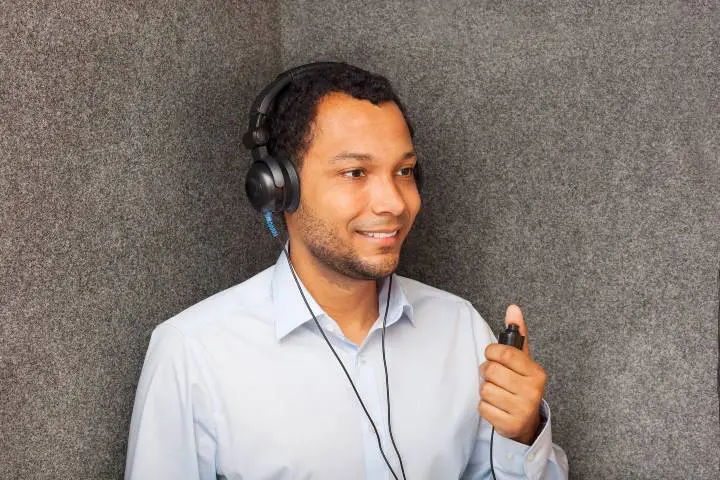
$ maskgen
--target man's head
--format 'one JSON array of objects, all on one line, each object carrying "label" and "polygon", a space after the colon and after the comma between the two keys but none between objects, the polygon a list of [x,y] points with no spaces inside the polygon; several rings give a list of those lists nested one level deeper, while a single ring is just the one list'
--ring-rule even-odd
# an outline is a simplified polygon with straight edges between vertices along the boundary
[{"label": "man's head", "polygon": [[[397,267],[401,247],[413,224],[421,203],[413,172],[416,161],[412,140],[412,129],[407,120],[403,106],[385,78],[348,65],[342,65],[315,71],[294,81],[278,98],[270,112],[270,152],[274,154],[281,150],[288,154],[298,168],[301,188],[300,204],[296,212],[284,214],[292,245],[302,246],[322,265],[349,278],[368,280],[387,276]],[[377,238],[396,232],[392,238]]]}]

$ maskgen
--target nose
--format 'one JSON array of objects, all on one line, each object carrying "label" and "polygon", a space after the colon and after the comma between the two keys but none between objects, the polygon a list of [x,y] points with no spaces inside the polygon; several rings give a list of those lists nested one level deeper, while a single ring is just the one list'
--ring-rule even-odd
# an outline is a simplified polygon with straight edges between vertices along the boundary
[{"label": "nose", "polygon": [[371,198],[371,209],[376,215],[391,214],[396,217],[403,215],[407,208],[407,206],[401,190],[392,177],[390,178],[383,177],[375,182],[372,187]]}]

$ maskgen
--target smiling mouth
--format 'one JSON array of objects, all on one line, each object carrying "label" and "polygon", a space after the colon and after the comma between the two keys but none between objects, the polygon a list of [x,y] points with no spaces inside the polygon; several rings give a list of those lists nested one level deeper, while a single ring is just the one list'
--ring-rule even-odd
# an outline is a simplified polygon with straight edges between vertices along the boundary
[{"label": "smiling mouth", "polygon": [[400,230],[384,231],[356,231],[362,238],[365,244],[373,247],[374,248],[378,248],[387,253],[391,251],[394,251],[400,246],[401,242]]},{"label": "smiling mouth", "polygon": [[390,238],[395,238],[398,236],[399,230],[388,232],[365,232],[363,231],[357,232],[366,237],[381,239]]}]

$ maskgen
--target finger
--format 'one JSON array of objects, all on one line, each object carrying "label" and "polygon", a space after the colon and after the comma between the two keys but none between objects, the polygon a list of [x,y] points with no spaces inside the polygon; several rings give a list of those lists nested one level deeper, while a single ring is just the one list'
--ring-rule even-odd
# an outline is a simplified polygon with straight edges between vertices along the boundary
[{"label": "finger", "polygon": [[490,423],[501,435],[506,436],[504,433],[508,430],[508,426],[512,425],[513,419],[511,415],[499,408],[485,401],[481,401],[478,406],[478,411],[479,415]]},{"label": "finger", "polygon": [[512,304],[506,309],[505,325],[514,324],[518,326],[520,333],[524,338],[522,349],[525,352],[529,354],[529,339],[526,325],[524,320],[524,316],[519,306]]},{"label": "finger", "polygon": [[501,364],[521,375],[528,376],[534,375],[537,371],[537,366],[526,352],[519,350],[512,346],[497,343],[493,343],[486,346],[485,353],[486,360],[493,361]]},{"label": "finger", "polygon": [[485,381],[480,389],[480,396],[481,400],[487,402],[505,412],[511,415],[522,411],[522,400],[519,396],[515,395],[510,392],[491,382]]},{"label": "finger", "polygon": [[524,376],[501,364],[493,361],[487,361],[481,364],[479,371],[482,378],[487,382],[491,382],[513,394],[521,394]]}]

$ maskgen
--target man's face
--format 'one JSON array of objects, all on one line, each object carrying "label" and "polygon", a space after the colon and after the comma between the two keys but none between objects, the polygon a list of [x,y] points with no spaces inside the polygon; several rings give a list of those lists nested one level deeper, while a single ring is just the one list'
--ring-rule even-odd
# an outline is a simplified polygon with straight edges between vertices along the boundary
[{"label": "man's face", "polygon": [[285,215],[290,238],[303,243],[313,256],[326,267],[353,279],[370,280],[387,276],[395,270],[399,261],[400,250],[420,208],[421,202],[413,174],[416,159],[410,134],[402,113],[394,102],[385,102],[378,105],[340,93],[331,93],[320,100],[311,132],[312,142],[305,156],[300,174],[301,194],[300,204],[295,213]]}]

